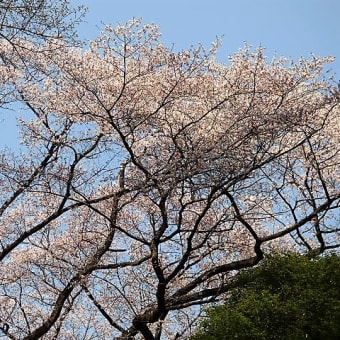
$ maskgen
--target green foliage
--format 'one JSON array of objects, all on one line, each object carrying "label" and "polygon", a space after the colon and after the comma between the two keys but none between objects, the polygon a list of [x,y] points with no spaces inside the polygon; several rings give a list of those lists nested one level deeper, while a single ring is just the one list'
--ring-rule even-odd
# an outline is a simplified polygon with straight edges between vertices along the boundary
[{"label": "green foliage", "polygon": [[257,339],[340,339],[340,257],[333,255],[311,259],[305,256],[293,254],[277,255],[268,256],[257,268],[244,271],[237,279],[237,289],[233,290],[224,305],[213,307],[207,310],[207,318],[202,321],[196,334],[190,340]]}]

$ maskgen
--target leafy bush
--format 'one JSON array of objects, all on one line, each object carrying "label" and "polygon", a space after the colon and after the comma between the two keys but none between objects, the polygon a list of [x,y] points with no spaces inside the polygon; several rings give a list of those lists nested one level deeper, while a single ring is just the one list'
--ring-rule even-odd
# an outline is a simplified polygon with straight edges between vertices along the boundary
[{"label": "leafy bush", "polygon": [[333,255],[310,259],[305,256],[293,254],[280,255],[276,254],[268,257],[256,268],[245,271],[237,278],[238,288],[232,291],[230,296],[223,305],[213,307],[207,310],[207,318],[200,323],[197,333],[190,340],[219,339],[340,339],[340,257]]}]

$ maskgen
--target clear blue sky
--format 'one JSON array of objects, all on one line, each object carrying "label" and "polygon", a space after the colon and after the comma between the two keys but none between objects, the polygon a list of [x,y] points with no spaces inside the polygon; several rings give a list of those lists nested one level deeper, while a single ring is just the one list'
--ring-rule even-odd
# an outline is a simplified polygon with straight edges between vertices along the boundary
[{"label": "clear blue sky", "polygon": [[312,52],[319,56],[333,55],[339,59],[331,66],[340,80],[340,0],[119,0],[71,0],[76,4],[82,3],[88,7],[89,11],[86,19],[87,23],[80,27],[81,35],[85,37],[94,38],[101,26],[101,22],[115,24],[119,22],[123,23],[134,17],[142,17],[145,23],[154,23],[160,26],[163,41],[167,44],[174,44],[177,50],[201,43],[208,47],[217,36],[223,37],[223,45],[221,49],[221,57],[232,54],[247,43],[255,47],[262,46],[266,48],[268,57],[272,57],[275,53],[296,59],[301,56],[308,57]]},{"label": "clear blue sky", "polygon": [[[220,50],[221,61],[228,55],[232,54],[247,43],[255,47],[262,46],[267,49],[266,55],[271,58],[275,52],[280,55],[297,59],[301,56],[308,57],[312,52],[319,56],[333,55],[337,58],[336,62],[329,66],[336,75],[336,79],[340,80],[340,0],[119,0],[70,0],[74,5],[83,4],[88,7],[86,22],[79,27],[80,37],[91,39],[96,37],[103,23],[110,23],[114,25],[118,22],[123,23],[134,17],[142,17],[145,23],[154,23],[159,25],[163,42],[167,45],[174,45],[177,50],[201,43],[207,47],[215,40],[216,36],[223,38],[223,44]],[[5,120],[0,125],[0,149],[6,145],[10,147],[16,144],[17,133],[13,116],[9,120],[7,116],[1,114],[0,121]]]}]

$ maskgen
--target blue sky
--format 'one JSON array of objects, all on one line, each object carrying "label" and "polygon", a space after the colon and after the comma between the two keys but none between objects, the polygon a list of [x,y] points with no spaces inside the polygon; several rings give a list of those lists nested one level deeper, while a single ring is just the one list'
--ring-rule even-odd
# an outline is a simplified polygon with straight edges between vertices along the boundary
[{"label": "blue sky", "polygon": [[[208,48],[217,36],[223,38],[223,44],[220,50],[220,60],[223,61],[229,55],[234,53],[246,43],[255,47],[261,46],[266,48],[266,54],[270,59],[275,53],[279,56],[291,57],[296,60],[301,56],[309,57],[312,52],[316,55],[323,56],[333,55],[338,59],[328,67],[336,74],[336,79],[340,81],[340,0],[119,0],[70,0],[73,5],[83,4],[88,7],[87,21],[78,28],[82,38],[94,39],[105,22],[114,24],[126,22],[133,17],[141,17],[145,23],[154,23],[159,25],[163,42],[170,46],[174,45],[176,50],[184,49],[192,45],[202,44]],[[0,149],[6,145],[10,147],[16,145],[17,134],[12,112],[9,120],[8,114],[1,114],[0,121]]]},{"label": "blue sky", "polygon": [[102,22],[114,24],[118,22],[123,23],[133,17],[142,17],[145,23],[154,23],[160,26],[164,43],[170,45],[174,44],[177,50],[201,43],[208,47],[217,36],[224,38],[220,54],[222,58],[235,52],[247,43],[255,47],[261,46],[266,48],[268,57],[272,57],[275,53],[296,59],[302,56],[308,57],[312,52],[320,56],[333,55],[339,59],[331,66],[340,80],[340,0],[334,0],[119,0],[71,0],[75,4],[83,3],[90,9],[86,18],[87,23],[80,27],[81,37],[95,38]]}]

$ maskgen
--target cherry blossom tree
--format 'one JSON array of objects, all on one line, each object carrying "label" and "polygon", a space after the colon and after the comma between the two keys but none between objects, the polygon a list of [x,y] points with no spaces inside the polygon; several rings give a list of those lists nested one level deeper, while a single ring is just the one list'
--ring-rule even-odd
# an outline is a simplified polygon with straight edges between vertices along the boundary
[{"label": "cherry blossom tree", "polygon": [[[161,339],[182,338],[189,334],[202,306],[215,301],[233,287],[237,270],[257,265],[267,251],[287,248],[316,255],[339,247],[340,169],[340,138],[339,93],[332,80],[324,76],[323,67],[333,59],[313,57],[296,62],[283,58],[268,61],[262,49],[243,48],[223,64],[216,57],[217,42],[209,51],[201,47],[175,52],[160,43],[158,27],[133,20],[115,28],[107,26],[104,32],[84,50],[59,41],[57,54],[48,45],[26,40],[15,46],[21,53],[13,54],[13,45],[6,41],[1,41],[1,53],[18,65],[15,70],[1,69],[1,87],[11,89],[11,99],[21,102],[32,115],[32,120],[21,120],[22,143],[27,151],[16,157],[3,151],[0,160],[0,257],[2,268],[0,276],[0,320],[7,326],[2,328],[9,339]],[[28,61],[33,72],[24,71]]]}]

